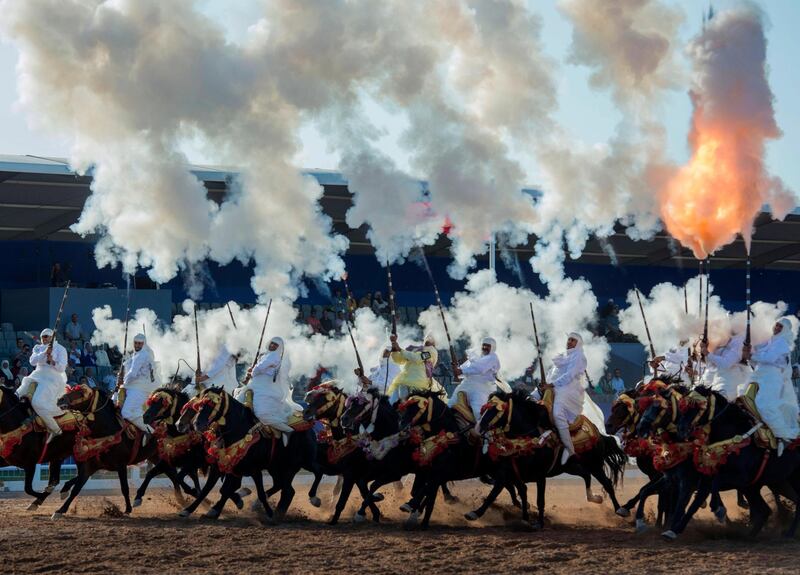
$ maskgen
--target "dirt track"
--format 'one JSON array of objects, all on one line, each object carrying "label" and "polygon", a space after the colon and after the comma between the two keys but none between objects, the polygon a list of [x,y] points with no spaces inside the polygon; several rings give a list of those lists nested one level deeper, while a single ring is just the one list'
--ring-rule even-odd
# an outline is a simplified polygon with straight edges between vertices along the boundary
[{"label": "dirt track", "polygon": [[[601,506],[586,503],[581,483],[569,480],[548,483],[548,528],[538,533],[516,531],[510,526],[519,514],[504,495],[479,523],[467,523],[462,514],[475,506],[487,488],[471,481],[455,488],[461,502],[452,505],[438,504],[430,532],[405,532],[400,524],[404,516],[396,509],[402,497],[391,488],[383,490],[388,498],[380,505],[386,516],[381,524],[352,525],[349,508],[341,525],[332,528],[319,523],[330,515],[330,486],[322,488],[323,507],[317,510],[308,504],[301,485],[286,523],[265,528],[252,510],[238,512],[232,507],[214,524],[195,518],[183,520],[174,515],[178,507],[171,492],[153,490],[131,518],[113,516],[122,499],[120,495],[79,497],[67,519],[52,521],[49,516],[59,503],[56,495],[35,513],[26,512],[27,498],[0,498],[0,553],[4,573],[148,573],[152,572],[271,573],[468,573],[536,572],[541,573],[715,573],[719,572],[760,573],[797,572],[800,564],[800,541],[781,540],[774,521],[756,543],[745,540],[743,518],[729,497],[725,501],[735,520],[727,528],[713,524],[707,511],[701,511],[700,518],[677,543],[664,543],[656,530],[636,536],[628,522],[613,515],[608,501]],[[627,496],[633,493],[639,481],[628,479],[622,492]]]}]

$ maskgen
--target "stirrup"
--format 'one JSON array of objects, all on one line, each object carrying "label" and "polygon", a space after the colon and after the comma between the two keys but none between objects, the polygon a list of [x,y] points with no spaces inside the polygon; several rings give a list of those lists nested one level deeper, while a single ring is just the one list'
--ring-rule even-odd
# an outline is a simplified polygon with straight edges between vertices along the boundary
[{"label": "stirrup", "polygon": [[783,454],[786,446],[786,442],[782,439],[779,439],[777,445],[777,457],[780,458]]},{"label": "stirrup", "polygon": [[58,434],[48,430],[48,436],[47,434],[46,444],[50,444],[52,440],[61,435],[63,433],[59,430]]}]

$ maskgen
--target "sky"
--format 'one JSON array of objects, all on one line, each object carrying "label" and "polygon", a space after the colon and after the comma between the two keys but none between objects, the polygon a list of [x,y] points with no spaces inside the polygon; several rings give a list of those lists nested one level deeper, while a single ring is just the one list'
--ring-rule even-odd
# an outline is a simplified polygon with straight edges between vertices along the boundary
[{"label": "sky", "polygon": [[[796,58],[800,48],[797,32],[800,21],[800,0],[761,0],[757,2],[767,16],[769,79],[774,96],[777,121],[783,132],[782,139],[768,143],[768,166],[772,174],[780,177],[796,194],[800,194],[800,164],[796,156],[800,146],[800,80]],[[541,15],[543,22],[543,40],[548,54],[558,62],[559,120],[577,140],[588,146],[603,144],[613,137],[620,115],[608,93],[595,90],[588,85],[588,69],[566,62],[571,38],[571,25],[557,9],[555,0],[528,0],[531,9]],[[17,54],[13,45],[0,42],[0,74],[5,80],[0,86],[0,154],[25,154],[68,157],[70,142],[56,136],[34,130],[16,105],[17,94],[15,69]],[[688,93],[683,89],[667,93],[660,103],[658,113],[668,128],[668,153],[675,162],[681,163],[689,157],[686,140],[691,112]],[[199,0],[200,8],[221,25],[233,42],[259,17],[258,2],[251,0]],[[328,148],[314,126],[306,126],[301,133],[302,148],[295,160],[299,168],[337,169],[337,154]],[[396,141],[404,122],[378,106],[371,109],[373,121],[384,128],[383,150],[403,168],[408,168],[407,158]],[[687,42],[701,27],[701,15],[708,3],[695,0],[675,0],[686,15],[680,36]],[[213,152],[193,142],[187,142],[184,149],[191,162],[216,164]],[[534,159],[521,158],[530,184],[536,186],[539,178]],[[734,1],[715,1],[714,6],[718,11]]]}]

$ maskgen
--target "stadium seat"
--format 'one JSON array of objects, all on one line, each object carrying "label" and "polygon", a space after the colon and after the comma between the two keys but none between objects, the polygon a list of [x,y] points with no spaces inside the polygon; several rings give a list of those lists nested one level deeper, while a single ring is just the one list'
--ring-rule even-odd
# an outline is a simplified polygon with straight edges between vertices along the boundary
[{"label": "stadium seat", "polygon": [[13,324],[6,322],[2,323],[0,323],[0,330],[1,328],[3,332],[14,332],[14,329]]}]

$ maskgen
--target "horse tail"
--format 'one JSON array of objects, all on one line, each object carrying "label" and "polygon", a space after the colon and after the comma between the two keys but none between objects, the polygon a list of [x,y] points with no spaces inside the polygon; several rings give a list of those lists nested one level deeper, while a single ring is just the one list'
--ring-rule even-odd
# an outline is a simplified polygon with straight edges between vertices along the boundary
[{"label": "horse tail", "polygon": [[607,472],[610,477],[615,488],[618,484],[622,480],[627,462],[627,456],[619,445],[615,437],[603,435],[601,438],[602,454],[603,462]]}]

